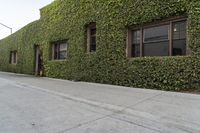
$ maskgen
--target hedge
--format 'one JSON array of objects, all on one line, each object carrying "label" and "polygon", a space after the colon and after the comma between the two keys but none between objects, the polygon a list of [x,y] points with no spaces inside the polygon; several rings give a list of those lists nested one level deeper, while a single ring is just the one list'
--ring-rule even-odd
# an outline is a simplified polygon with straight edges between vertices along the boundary
[{"label": "hedge", "polygon": [[[26,26],[14,34],[0,41],[0,70],[5,71],[9,71],[28,74],[34,74],[34,45],[36,44],[41,46],[43,53],[43,57],[45,69],[45,75],[49,77],[60,78],[79,81],[95,82],[135,87],[168,90],[177,91],[185,89],[191,89],[200,87],[200,80],[199,76],[200,74],[198,69],[200,60],[199,58],[200,52],[200,2],[196,0],[105,0],[55,0],[53,3],[41,9],[41,19]],[[188,16],[188,32],[189,38],[188,47],[192,53],[190,56],[182,57],[147,57],[131,59],[126,57],[126,44],[127,26],[141,25],[166,18],[183,15]],[[65,61],[53,61],[49,59],[51,41],[52,42],[60,40],[68,40],[69,48],[69,58]],[[85,26],[91,22],[96,22],[97,26],[97,52],[89,54],[85,52],[86,42],[85,34],[86,30]],[[13,65],[9,64],[9,54],[11,50],[18,50],[18,65]]]}]

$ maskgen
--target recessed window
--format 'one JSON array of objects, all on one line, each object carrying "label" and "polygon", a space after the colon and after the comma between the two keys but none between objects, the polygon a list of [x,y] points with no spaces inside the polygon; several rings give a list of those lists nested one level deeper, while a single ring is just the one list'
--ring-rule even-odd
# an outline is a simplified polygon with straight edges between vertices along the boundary
[{"label": "recessed window", "polygon": [[178,19],[174,19],[169,21],[163,22],[159,24],[141,27],[137,29],[129,29],[129,34],[128,55],[130,57],[152,56],[169,56],[186,55],[186,19],[181,18],[183,19],[176,20]]},{"label": "recessed window", "polygon": [[10,64],[17,64],[17,51],[11,51],[10,54]]},{"label": "recessed window", "polygon": [[184,21],[180,21],[182,22],[173,23],[173,41],[172,39],[173,54],[174,56],[179,55],[185,55],[186,53],[186,22]]},{"label": "recessed window", "polygon": [[132,47],[131,56],[134,57],[140,57],[140,45],[141,37],[140,39],[141,33],[141,31],[140,30],[137,30],[133,31],[133,39],[132,37],[133,41],[132,39],[133,44],[132,42]]},{"label": "recessed window", "polygon": [[63,60],[67,58],[67,43],[65,42],[56,42],[58,43],[54,43],[52,46],[52,51],[53,55],[52,56],[54,60]]},{"label": "recessed window", "polygon": [[161,25],[163,26],[159,26],[148,28],[144,28],[143,33],[144,31],[144,39],[143,43],[144,47],[144,56],[167,56],[169,53],[169,25]]},{"label": "recessed window", "polygon": [[96,23],[90,23],[90,24],[87,28],[87,51],[90,52],[96,52]]}]

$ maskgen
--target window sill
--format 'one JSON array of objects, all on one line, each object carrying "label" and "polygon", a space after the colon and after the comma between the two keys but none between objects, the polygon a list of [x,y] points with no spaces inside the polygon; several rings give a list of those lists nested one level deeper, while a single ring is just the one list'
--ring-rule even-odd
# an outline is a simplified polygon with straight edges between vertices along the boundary
[{"label": "window sill", "polygon": [[51,60],[49,61],[56,62],[64,62],[68,60],[69,59],[61,59],[63,60],[59,59],[61,60],[56,59],[58,60],[54,59],[56,60]]},{"label": "window sill", "polygon": [[128,60],[134,60],[147,59],[157,59],[170,58],[177,58],[175,57],[180,58],[189,57],[192,55],[184,55],[180,56],[150,56],[136,57],[127,57]]},{"label": "window sill", "polygon": [[10,65],[16,66],[18,64],[16,63],[11,63]]},{"label": "window sill", "polygon": [[97,53],[97,51],[92,51],[94,52],[86,52],[87,55],[92,55]]}]

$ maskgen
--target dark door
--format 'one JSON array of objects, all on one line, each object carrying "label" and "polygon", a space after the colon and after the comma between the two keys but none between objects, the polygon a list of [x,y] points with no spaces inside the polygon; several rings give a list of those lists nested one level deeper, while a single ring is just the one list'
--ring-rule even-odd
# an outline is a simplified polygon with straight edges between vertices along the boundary
[{"label": "dark door", "polygon": [[35,75],[39,76],[43,76],[43,65],[42,52],[39,46],[37,44],[35,47]]}]

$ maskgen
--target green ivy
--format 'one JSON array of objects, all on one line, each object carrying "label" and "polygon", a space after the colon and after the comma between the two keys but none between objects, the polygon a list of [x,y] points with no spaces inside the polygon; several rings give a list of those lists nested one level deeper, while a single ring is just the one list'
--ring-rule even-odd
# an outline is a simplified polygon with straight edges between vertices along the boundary
[{"label": "green ivy", "polygon": [[[34,74],[34,45],[37,44],[42,48],[45,71],[45,75],[49,77],[60,78],[79,81],[83,81],[103,83],[112,84],[135,87],[168,90],[178,91],[184,89],[191,89],[200,87],[200,57],[199,59],[200,51],[200,2],[196,0],[55,0],[53,3],[41,9],[41,19],[26,26],[14,34],[0,41],[0,70],[6,71],[10,71],[19,73]],[[126,46],[127,26],[140,25],[156,21],[166,18],[180,15],[187,15],[188,19],[188,23],[189,47],[192,53],[192,56],[180,57],[154,57],[131,59],[126,58],[126,54],[125,52]],[[59,40],[68,40],[69,48],[69,58],[65,61],[55,61],[49,60],[50,50],[50,43]],[[91,22],[96,22],[97,26],[97,52],[89,54],[85,51],[86,45],[85,26]],[[13,65],[9,64],[9,54],[11,50],[18,50],[18,65]]]}]

